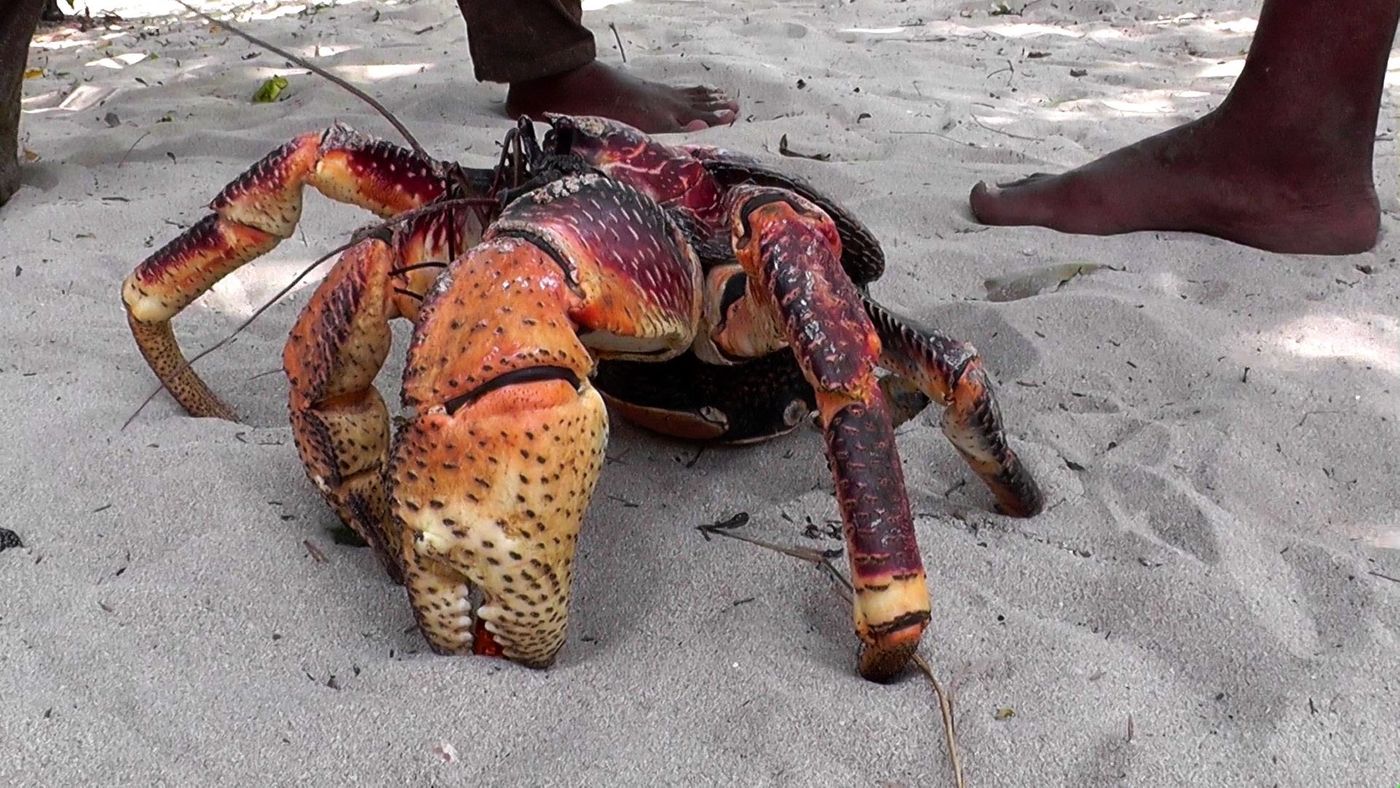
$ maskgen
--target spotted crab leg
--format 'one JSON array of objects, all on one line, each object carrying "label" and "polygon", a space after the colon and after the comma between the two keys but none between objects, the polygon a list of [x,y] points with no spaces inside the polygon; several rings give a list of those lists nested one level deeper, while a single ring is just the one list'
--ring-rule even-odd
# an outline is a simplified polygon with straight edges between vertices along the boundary
[{"label": "spotted crab leg", "polygon": [[303,187],[309,185],[332,199],[364,207],[386,218],[423,205],[444,195],[449,185],[441,164],[424,160],[407,150],[337,125],[323,131],[302,135],[273,151],[229,184],[210,204],[211,213],[142,262],[124,282],[122,290],[129,326],[144,357],[172,394],[191,415],[234,419],[234,412],[211,391],[186,362],[169,324],[173,317],[230,272],[270,250],[292,234],[301,213]]},{"label": "spotted crab leg", "polygon": [[597,358],[666,360],[682,352],[692,341],[699,317],[700,269],[691,249],[656,204],[616,181],[587,176],[567,178],[512,201],[481,243],[451,265],[426,296],[409,351],[402,397],[410,415],[395,443],[390,466],[392,513],[403,526],[407,590],[424,636],[437,653],[497,653],[532,668],[551,665],[565,639],[575,543],[602,465],[609,425],[603,401],[589,381]]},{"label": "spotted crab leg", "polygon": [[381,239],[368,239],[348,249],[318,286],[294,326],[284,349],[283,362],[289,385],[289,412],[295,443],[308,475],[341,519],[367,543],[393,580],[403,582],[401,537],[390,527],[383,473],[387,462],[390,434],[388,410],[373,383],[391,346],[390,319],[418,309],[411,291],[395,292],[390,273],[399,259],[392,246]]},{"label": "spotted crab leg", "polygon": [[841,247],[837,228],[825,212],[801,196],[784,189],[742,185],[731,191],[729,201],[733,248],[748,277],[749,297],[766,305],[808,379],[813,386],[842,517],[853,584],[855,631],[862,644],[858,670],[870,680],[887,680],[900,672],[913,654],[930,618],[930,601],[887,404],[874,373],[882,350],[876,330],[862,308],[859,292],[841,266]]},{"label": "spotted crab leg", "polygon": [[1000,411],[991,382],[976,349],[968,343],[948,337],[938,332],[917,327],[867,297],[864,303],[882,341],[881,365],[917,387],[924,395],[943,406],[943,430],[950,441],[996,498],[999,508],[1006,514],[1018,517],[1031,517],[1040,512],[1044,504],[1043,494],[1030,472],[1008,444]]}]

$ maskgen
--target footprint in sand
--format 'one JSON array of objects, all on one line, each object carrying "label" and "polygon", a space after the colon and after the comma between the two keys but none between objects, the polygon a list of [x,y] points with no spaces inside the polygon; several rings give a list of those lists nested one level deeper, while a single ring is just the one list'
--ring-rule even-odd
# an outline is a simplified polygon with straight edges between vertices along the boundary
[{"label": "footprint in sand", "polygon": [[781,38],[798,39],[805,38],[809,32],[809,28],[802,24],[793,22],[749,22],[738,27],[737,32],[747,37],[770,40],[776,37]]},{"label": "footprint in sand", "polygon": [[1379,587],[1372,577],[1364,576],[1365,568],[1357,559],[1312,542],[1295,542],[1282,553],[1283,559],[1292,571],[1305,602],[1302,606],[1309,616],[1316,633],[1318,649],[1360,649],[1375,640],[1373,617],[1361,611],[1375,608]]},{"label": "footprint in sand", "polygon": [[1036,366],[1041,358],[1041,352],[1034,341],[1017,327],[1013,326],[997,308],[970,302],[944,304],[926,316],[906,307],[891,305],[892,309],[924,326],[973,345],[1000,388],[1005,389],[1014,380]]},{"label": "footprint in sand", "polygon": [[[1123,408],[1119,399],[1111,394],[1075,391],[1071,390],[1069,397],[1063,403],[1063,409],[1067,412],[1075,414],[1104,415],[1120,413]],[[1139,422],[1135,427],[1142,426]]]},{"label": "footprint in sand", "polygon": [[1118,500],[1107,502],[1115,520],[1132,530],[1140,530],[1145,527],[1149,535],[1205,564],[1214,565],[1220,562],[1218,525],[1185,490],[1186,482],[1165,476],[1159,469],[1141,466],[1128,466],[1115,470],[1111,475]]}]

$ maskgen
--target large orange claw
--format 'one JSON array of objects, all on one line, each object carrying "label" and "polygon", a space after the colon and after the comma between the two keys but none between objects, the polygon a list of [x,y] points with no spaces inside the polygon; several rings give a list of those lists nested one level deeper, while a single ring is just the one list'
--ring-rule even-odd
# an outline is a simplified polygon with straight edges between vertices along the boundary
[{"label": "large orange claw", "polygon": [[585,177],[566,179],[512,202],[486,239],[445,271],[422,304],[406,367],[402,400],[412,413],[397,440],[390,467],[392,516],[403,525],[407,588],[422,631],[435,651],[447,653],[499,653],[526,666],[550,665],[565,639],[575,542],[602,465],[609,426],[603,400],[589,382],[596,358],[670,359],[691,344],[699,317],[699,263],[656,205],[613,180]]}]

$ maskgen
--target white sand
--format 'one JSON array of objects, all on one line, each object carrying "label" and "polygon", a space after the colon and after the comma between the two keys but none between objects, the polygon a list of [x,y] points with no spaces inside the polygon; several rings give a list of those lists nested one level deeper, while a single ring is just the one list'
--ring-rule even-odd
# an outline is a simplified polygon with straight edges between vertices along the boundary
[{"label": "white sand", "polygon": [[[1201,113],[1223,97],[1247,47],[1257,2],[1036,2],[1022,15],[989,16],[989,3],[655,2],[615,4],[588,14],[607,61],[619,61],[606,23],[616,22],[636,73],[740,90],[742,121],[696,138],[772,157],[846,200],[884,240],[892,267],[875,291],[897,308],[976,343],[994,371],[1013,434],[1055,505],[1030,522],[999,518],[928,415],[901,430],[900,446],[936,608],[923,651],[952,691],[969,785],[1391,785],[1400,780],[1400,423],[1395,101],[1387,89],[1376,162],[1386,233],[1374,253],[1329,259],[1271,254],[1175,232],[1095,239],[973,224],[965,196],[976,180],[1060,170]],[[570,641],[550,672],[427,653],[401,589],[386,582],[367,551],[333,543],[334,517],[302,474],[288,430],[280,365],[281,342],[310,290],[300,289],[200,369],[243,414],[244,425],[188,418],[161,395],[124,431],[119,428],[154,383],[124,325],[117,286],[142,257],[197,219],[218,187],[283,140],[338,119],[387,136],[392,130],[342,91],[294,70],[285,102],[253,106],[248,96],[283,61],[160,6],[143,19],[127,0],[113,29],[44,34],[33,50],[22,135],[35,155],[24,190],[0,214],[0,445],[5,446],[3,522],[28,543],[0,557],[0,784],[650,784],[949,785],[938,711],[921,677],[882,687],[857,678],[847,614],[811,566],[736,542],[703,540],[693,526],[749,511],[749,533],[783,543],[832,548],[802,535],[802,521],[836,518],[819,436],[810,430],[758,448],[703,452],[619,425],[581,545]],[[424,1],[264,9],[246,27],[322,62],[383,98],[437,154],[483,166],[504,129],[501,88],[473,82],[455,5]],[[190,352],[213,343],[365,216],[313,195],[300,233],[267,258],[229,278],[176,322]],[[1072,261],[1114,266],[1035,298],[989,302],[984,279]],[[781,134],[798,151],[831,153],[830,163],[777,157]]]}]

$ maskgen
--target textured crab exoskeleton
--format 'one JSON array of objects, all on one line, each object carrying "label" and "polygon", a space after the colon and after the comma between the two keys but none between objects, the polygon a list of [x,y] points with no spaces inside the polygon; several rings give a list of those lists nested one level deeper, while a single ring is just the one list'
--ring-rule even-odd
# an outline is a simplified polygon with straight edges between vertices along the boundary
[{"label": "textured crab exoskeleton", "polygon": [[[930,602],[893,432],[895,417],[936,401],[944,410],[944,432],[1010,516],[1038,513],[1043,496],[1008,445],[988,378],[972,346],[910,324],[873,301],[863,288],[885,268],[879,244],[857,219],[808,185],[754,160],[713,148],[664,145],[621,123],[552,115],[542,144],[526,120],[508,138],[518,152],[493,170],[471,170],[430,160],[339,126],[293,140],[255,165],[211,202],[212,214],[142,263],[124,283],[123,297],[138,346],[172,394],[194,416],[233,417],[183,360],[168,321],[221,277],[276,245],[296,225],[304,185],[387,216],[416,212],[386,236],[367,238],[346,251],[315,292],[292,330],[284,355],[293,432],[309,477],[406,589],[422,633],[438,653],[498,654],[534,668],[551,665],[565,640],[574,545],[601,470],[611,410],[649,429],[687,438],[742,443],[786,434],[814,411],[822,428],[848,548],[862,676],[879,681],[897,675],[914,652],[930,617]],[[389,321],[400,316],[414,323],[402,388],[403,426],[391,437],[388,409],[372,384],[391,347]],[[415,211],[447,199],[499,197],[503,205],[486,219],[462,207]]]}]

